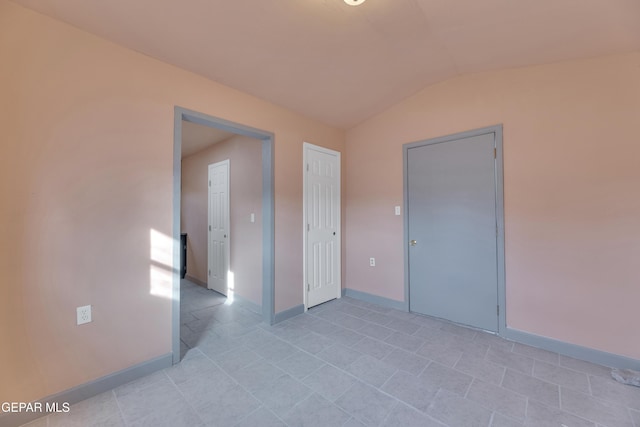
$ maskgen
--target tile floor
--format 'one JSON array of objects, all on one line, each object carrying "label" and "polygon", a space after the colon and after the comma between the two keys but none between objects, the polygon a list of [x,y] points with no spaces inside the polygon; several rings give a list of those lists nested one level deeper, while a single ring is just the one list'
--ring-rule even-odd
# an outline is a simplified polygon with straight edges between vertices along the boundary
[{"label": "tile floor", "polygon": [[184,281],[182,293],[182,333],[184,360],[177,365],[72,406],[71,413],[39,419],[28,426],[130,426],[178,427],[215,426],[291,426],[422,426],[475,426],[640,427],[640,389],[613,382],[607,368],[505,340],[491,335],[434,319],[385,308],[350,298],[335,300],[274,326],[262,324],[258,316],[235,305],[224,305],[224,297]]}]

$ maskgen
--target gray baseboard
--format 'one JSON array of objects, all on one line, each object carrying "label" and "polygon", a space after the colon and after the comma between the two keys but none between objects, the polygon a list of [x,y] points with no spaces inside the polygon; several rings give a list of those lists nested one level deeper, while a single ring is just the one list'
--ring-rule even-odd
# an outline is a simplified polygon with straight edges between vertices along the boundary
[{"label": "gray baseboard", "polygon": [[[38,400],[44,409],[46,403],[59,403],[62,408],[62,403],[67,402],[72,405],[81,401],[113,389],[119,386],[134,380],[148,375],[156,371],[172,366],[172,361],[173,355],[170,353],[111,374],[106,376],[55,394]],[[16,427],[47,415],[47,413],[24,413],[7,413],[0,416],[0,427]]]},{"label": "gray baseboard", "polygon": [[185,275],[185,279],[203,287],[206,288],[208,287],[206,282],[204,282],[194,277],[187,274]]},{"label": "gray baseboard", "polygon": [[578,359],[609,367],[627,369],[640,370],[640,360],[633,359],[628,357],[602,351],[569,343],[506,327],[508,328],[500,335],[504,338],[528,345],[540,348]]},{"label": "gray baseboard", "polygon": [[292,307],[283,311],[279,312],[275,314],[275,319],[274,323],[278,323],[288,319],[304,313],[304,305],[300,303],[300,305]]},{"label": "gray baseboard", "polygon": [[342,295],[363,301],[379,305],[385,307],[399,310],[403,311],[407,311],[407,307],[404,301],[398,301],[368,293],[347,288],[342,290]]}]

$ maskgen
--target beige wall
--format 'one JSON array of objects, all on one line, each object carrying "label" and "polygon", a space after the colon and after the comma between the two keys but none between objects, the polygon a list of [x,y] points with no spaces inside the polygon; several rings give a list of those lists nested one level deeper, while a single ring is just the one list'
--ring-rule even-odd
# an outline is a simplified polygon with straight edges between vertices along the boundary
[{"label": "beige wall", "polygon": [[[256,139],[242,136],[235,136],[182,159],[182,213],[181,218],[182,232],[188,233],[187,258],[187,275],[207,284],[208,188],[208,165],[228,159],[230,163],[230,268],[233,274],[234,294],[244,298],[258,305],[262,304],[262,178],[260,171],[262,167],[262,142]],[[250,222],[250,214],[255,213],[255,223]]]},{"label": "beige wall", "polygon": [[[638,337],[640,289],[638,266],[640,255],[640,147],[640,53],[480,74],[457,78],[426,89],[347,133],[346,198],[347,287],[397,300],[403,300],[403,239],[402,218],[394,215],[392,206],[402,204],[402,144],[500,123],[504,123],[504,171],[506,255],[507,322],[509,327],[559,340],[640,359],[640,341]],[[377,257],[378,267],[368,267],[368,257]]]},{"label": "beige wall", "polygon": [[[307,141],[343,151],[343,133],[281,108],[103,40],[9,2],[0,0],[0,127],[3,133],[0,163],[0,344],[0,401],[30,400],[54,393],[171,352],[171,301],[163,296],[171,267],[169,234],[172,228],[173,121],[175,105],[275,133],[275,271],[277,312],[302,303],[302,141]],[[94,323],[75,326],[75,307],[92,303]]]}]

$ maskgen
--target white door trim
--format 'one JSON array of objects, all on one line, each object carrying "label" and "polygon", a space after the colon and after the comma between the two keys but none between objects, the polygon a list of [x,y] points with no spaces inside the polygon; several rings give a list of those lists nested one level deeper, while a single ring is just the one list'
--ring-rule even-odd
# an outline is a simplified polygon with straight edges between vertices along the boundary
[{"label": "white door trim", "polygon": [[[208,208],[207,217],[208,217],[207,262],[208,273],[207,278],[207,287],[232,298],[234,296],[229,294],[228,285],[228,273],[230,265],[230,202],[230,196],[229,192],[230,186],[230,159],[225,160],[208,165]],[[217,289],[212,284],[213,256],[212,243],[212,237],[213,229],[212,218],[213,214],[211,210],[212,172],[215,169],[223,165],[226,166],[226,185],[224,203],[224,212],[222,213],[225,218],[224,243],[223,278],[222,289]],[[228,292],[221,292],[224,288]]]},{"label": "white door trim", "polygon": [[340,152],[305,142],[303,142],[303,285],[304,307],[305,313],[308,309],[308,289],[307,285],[308,281],[307,261],[308,221],[307,185],[308,157],[308,151],[313,150],[336,156],[338,164],[337,173],[338,183],[337,187],[338,197],[337,222],[338,226],[336,232],[338,257],[337,255],[338,284],[336,298],[341,298],[342,294],[342,287],[341,278],[342,274],[341,265],[341,244],[342,240],[341,235],[341,175],[340,171],[341,167],[341,154]]}]

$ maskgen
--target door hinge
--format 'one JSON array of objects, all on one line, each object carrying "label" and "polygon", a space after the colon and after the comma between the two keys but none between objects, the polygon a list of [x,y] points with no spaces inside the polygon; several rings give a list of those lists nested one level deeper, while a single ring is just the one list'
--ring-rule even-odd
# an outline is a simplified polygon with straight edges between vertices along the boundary
[{"label": "door hinge", "polygon": [[497,314],[499,317],[500,313],[500,308],[498,304],[497,306]]},{"label": "door hinge", "polygon": [[307,231],[310,231],[310,224],[307,224]]},{"label": "door hinge", "polygon": [[309,163],[307,163],[306,166],[306,171],[309,171],[310,169]]},{"label": "door hinge", "polygon": [[494,159],[497,159],[497,148],[494,148]]},{"label": "door hinge", "polygon": [[307,283],[307,292],[310,292],[310,283]]},{"label": "door hinge", "polygon": [[208,227],[209,231],[213,230],[212,229],[210,225]]},{"label": "door hinge", "polygon": [[210,277],[211,273],[211,270],[208,270],[208,274]]},{"label": "door hinge", "polygon": [[209,186],[211,186],[211,180],[209,180]]}]

